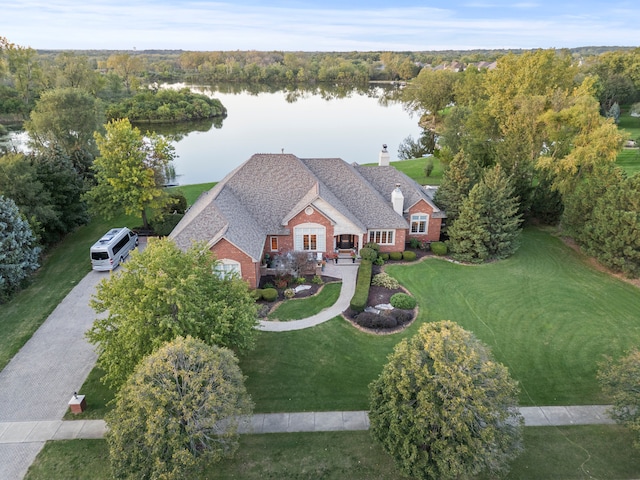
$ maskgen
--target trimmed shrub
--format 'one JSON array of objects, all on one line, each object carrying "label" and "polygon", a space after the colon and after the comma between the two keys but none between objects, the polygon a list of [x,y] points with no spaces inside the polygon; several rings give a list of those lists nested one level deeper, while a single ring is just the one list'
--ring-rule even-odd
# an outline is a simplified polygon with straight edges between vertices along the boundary
[{"label": "trimmed shrub", "polygon": [[385,272],[383,272],[374,276],[371,283],[375,286],[378,286],[390,289],[396,289],[400,287],[400,285],[398,281]]},{"label": "trimmed shrub", "polygon": [[389,312],[392,317],[396,319],[398,325],[402,325],[407,323],[411,321],[413,317],[413,313],[411,311],[399,309],[395,309]]},{"label": "trimmed shrub", "polygon": [[397,327],[397,321],[394,317],[382,314],[377,316],[378,317],[377,322],[374,322],[374,328],[379,328],[388,329]]},{"label": "trimmed shrub", "polygon": [[444,242],[432,242],[430,246],[431,250],[435,255],[442,256],[447,255],[448,251],[447,246]]},{"label": "trimmed shrub", "polygon": [[379,256],[378,256],[373,263],[378,266],[380,266],[384,265],[385,261]]},{"label": "trimmed shrub", "polygon": [[380,255],[379,253],[379,258],[380,258],[384,261],[388,261],[390,257],[389,254],[390,253],[381,253]]},{"label": "trimmed shrub", "polygon": [[416,259],[416,253],[412,251],[406,251],[402,252],[402,259],[405,261],[415,261]]},{"label": "trimmed shrub", "polygon": [[295,290],[291,288],[288,288],[284,290],[283,294],[286,299],[292,299],[294,296],[295,298]]},{"label": "trimmed shrub", "polygon": [[312,278],[311,283],[318,285],[322,285],[324,283],[321,277],[322,276],[316,275]]},{"label": "trimmed shrub", "polygon": [[374,242],[368,242],[363,245],[363,248],[370,248],[376,251],[376,253],[379,253],[380,251],[380,245]]},{"label": "trimmed shrub", "polygon": [[171,214],[175,213],[179,214],[183,214],[187,211],[188,204],[187,200],[182,191],[171,190],[168,195],[171,201],[167,205],[165,208],[165,212]]},{"label": "trimmed shrub", "polygon": [[414,249],[418,249],[421,248],[421,242],[419,239],[415,238],[410,238],[409,243],[410,243],[410,247]]},{"label": "trimmed shrub", "polygon": [[361,249],[359,253],[362,260],[367,260],[372,262],[376,260],[377,256],[377,251],[373,249],[368,247],[365,247]]},{"label": "trimmed shrub", "polygon": [[359,325],[365,328],[378,329],[384,329],[395,328],[398,324],[397,320],[392,316],[381,313],[382,314],[371,313],[367,312],[363,312],[356,316],[355,322]]},{"label": "trimmed shrub", "polygon": [[278,291],[274,288],[266,288],[262,290],[262,299],[263,299],[268,302],[274,302],[278,297]]},{"label": "trimmed shrub", "polygon": [[389,255],[390,260],[392,260],[397,261],[402,260],[402,252],[391,252]]},{"label": "trimmed shrub", "polygon": [[262,293],[263,293],[262,289],[257,288],[257,289],[250,291],[251,296],[257,301],[261,299],[262,299]]},{"label": "trimmed shrub", "polygon": [[368,299],[372,273],[372,263],[366,260],[362,260],[358,269],[355,292],[351,300],[350,305],[351,309],[355,312],[361,312],[365,309]]},{"label": "trimmed shrub", "polygon": [[417,302],[414,297],[411,296],[404,293],[397,293],[392,295],[390,299],[390,303],[394,308],[401,309],[410,310],[416,307]]}]

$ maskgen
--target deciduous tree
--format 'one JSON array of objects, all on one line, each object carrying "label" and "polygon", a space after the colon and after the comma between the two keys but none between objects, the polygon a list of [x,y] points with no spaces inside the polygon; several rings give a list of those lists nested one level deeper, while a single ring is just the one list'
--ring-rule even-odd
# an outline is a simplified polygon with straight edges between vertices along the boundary
[{"label": "deciduous tree", "polygon": [[450,321],[423,324],[416,335],[399,343],[395,348],[381,374],[370,386],[370,419],[372,435],[394,459],[403,473],[413,478],[439,480],[466,478],[485,472],[492,478],[508,469],[509,462],[517,456],[521,449],[521,431],[522,419],[517,409],[518,386],[510,377],[507,368],[492,359],[489,350],[470,333]]},{"label": "deciduous tree", "polygon": [[97,151],[94,133],[101,130],[104,122],[104,116],[100,102],[93,96],[86,92],[77,88],[66,87],[44,91],[30,115],[30,120],[25,123],[25,128],[29,133],[33,146],[38,151],[61,149],[72,159],[83,159],[81,163],[75,165],[79,173],[86,177]]},{"label": "deciduous tree", "polygon": [[636,437],[634,444],[635,448],[640,448],[640,351],[634,349],[626,356],[616,361],[607,356],[599,366],[598,379],[606,395],[611,396],[613,405],[611,415],[616,421],[627,427],[635,433]]},{"label": "deciduous tree", "polygon": [[164,343],[178,336],[190,335],[212,345],[224,346],[241,351],[251,348],[255,340],[256,306],[245,282],[233,276],[218,276],[214,271],[217,263],[208,250],[200,245],[195,245],[185,252],[181,251],[170,239],[151,241],[142,253],[132,252],[130,260],[123,265],[121,272],[101,282],[90,304],[97,313],[109,312],[106,317],[97,319],[87,334],[89,341],[96,344],[99,354],[98,363],[106,372],[104,382],[117,388],[129,377],[140,360]]},{"label": "deciduous tree", "polygon": [[109,218],[122,211],[130,215],[140,215],[144,228],[148,228],[147,208],[159,212],[167,205],[168,197],[162,188],[167,167],[174,157],[174,149],[163,137],[150,133],[145,139],[137,127],[132,127],[128,119],[110,121],[106,126],[106,135],[95,133],[96,141],[101,154],[94,162],[96,186],[87,193],[86,198],[94,211],[102,214]]},{"label": "deciduous tree", "polygon": [[109,428],[106,437],[109,448],[112,471],[116,479],[173,479],[198,478],[203,466],[232,455],[238,447],[237,428],[240,416],[251,414],[252,406],[236,356],[230,350],[209,345],[191,337],[179,337],[160,348],[143,360],[117,396],[115,409],[107,414],[106,421]]}]

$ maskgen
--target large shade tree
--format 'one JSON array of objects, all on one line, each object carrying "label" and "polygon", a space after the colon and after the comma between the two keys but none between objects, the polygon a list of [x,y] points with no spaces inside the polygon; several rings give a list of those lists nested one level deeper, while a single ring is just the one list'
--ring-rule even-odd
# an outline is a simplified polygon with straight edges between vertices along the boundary
[{"label": "large shade tree", "polygon": [[370,386],[371,407],[369,415],[372,435],[395,460],[401,471],[412,478],[440,480],[466,478],[485,472],[492,478],[508,469],[509,462],[521,452],[521,433],[522,419],[517,408],[518,386],[510,377],[507,368],[493,360],[488,349],[469,332],[450,321],[423,324],[416,335],[399,343],[395,348],[381,374]]},{"label": "large shade tree", "polygon": [[253,346],[256,334],[256,306],[245,282],[234,276],[215,274],[217,262],[203,246],[195,245],[183,253],[170,239],[151,241],[142,253],[132,252],[130,260],[123,265],[121,271],[100,282],[91,304],[95,311],[107,315],[96,320],[87,334],[88,339],[98,347],[98,364],[106,371],[103,381],[116,389],[128,378],[142,358],[152,352],[165,342],[180,336],[190,335],[212,345],[226,346],[242,352]]},{"label": "large shade tree", "polygon": [[598,379],[605,394],[609,396],[612,400],[611,416],[619,423],[630,429],[635,435],[634,446],[640,449],[640,350],[634,349],[624,357],[617,360],[607,357],[599,364]]},{"label": "large shade tree", "polygon": [[32,145],[36,150],[41,152],[59,149],[71,158],[78,173],[85,177],[88,175],[92,161],[97,154],[97,148],[93,133],[101,130],[104,120],[103,110],[100,101],[90,94],[78,88],[67,87],[48,90],[41,95],[30,115],[30,119],[25,124],[25,128],[29,133]]},{"label": "large shade tree", "polygon": [[132,126],[128,119],[110,121],[106,126],[106,135],[96,133],[96,141],[101,155],[95,159],[93,167],[95,172],[96,186],[87,193],[86,197],[93,211],[102,214],[108,219],[123,211],[129,215],[137,215],[142,219],[144,229],[149,227],[147,208],[160,213],[170,200],[162,188],[166,178],[168,168],[174,157],[174,150],[167,140],[153,133],[143,136],[139,129]]},{"label": "large shade tree", "polygon": [[178,337],[147,357],[139,364],[134,373],[117,395],[115,409],[107,414],[106,421],[109,428],[106,437],[109,447],[112,472],[118,479],[171,479],[200,478],[202,467],[233,454],[238,446],[238,426],[241,416],[251,414],[252,406],[237,359],[232,351],[207,344],[191,337]]}]

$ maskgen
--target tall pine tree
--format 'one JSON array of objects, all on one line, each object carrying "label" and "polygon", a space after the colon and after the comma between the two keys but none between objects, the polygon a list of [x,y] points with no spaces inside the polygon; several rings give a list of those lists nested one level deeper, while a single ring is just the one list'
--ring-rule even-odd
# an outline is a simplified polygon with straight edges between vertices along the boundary
[{"label": "tall pine tree", "polygon": [[448,224],[452,224],[458,217],[463,202],[476,182],[462,151],[454,156],[448,167],[444,172],[442,181],[436,193],[435,200],[438,206],[446,211]]},{"label": "tall pine tree", "polygon": [[482,180],[473,187],[467,198],[462,204],[458,218],[449,229],[449,235],[450,247],[453,257],[461,261],[478,263],[488,260],[506,258],[515,252],[519,245],[518,241],[522,216],[518,213],[519,205],[518,199],[514,195],[512,184],[499,165],[486,172]]}]

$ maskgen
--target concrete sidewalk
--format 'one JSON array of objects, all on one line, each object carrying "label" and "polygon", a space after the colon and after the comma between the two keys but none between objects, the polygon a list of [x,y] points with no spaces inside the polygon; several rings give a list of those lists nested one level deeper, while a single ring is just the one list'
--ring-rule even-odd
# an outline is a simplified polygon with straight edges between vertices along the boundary
[{"label": "concrete sidewalk", "polygon": [[[335,411],[333,412],[305,412],[256,414],[242,420],[239,429],[240,434],[290,433],[298,432],[352,431],[369,430],[368,411]],[[103,420],[80,420],[60,421],[18,422],[10,422],[0,423],[0,445],[17,444],[27,444],[52,440],[87,439],[103,438],[107,426]],[[606,424],[616,423],[605,414],[609,406],[605,405],[591,405],[587,406],[561,406],[521,407],[520,411],[525,420],[525,426],[560,426]]]}]

